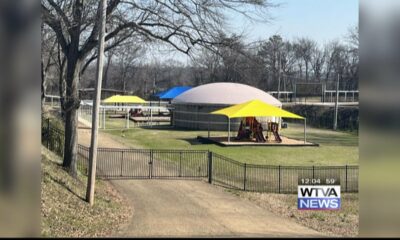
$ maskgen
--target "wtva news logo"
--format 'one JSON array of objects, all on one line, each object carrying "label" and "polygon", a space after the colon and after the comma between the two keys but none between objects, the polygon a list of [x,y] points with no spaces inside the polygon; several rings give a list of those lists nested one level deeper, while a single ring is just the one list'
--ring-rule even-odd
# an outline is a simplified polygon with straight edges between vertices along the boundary
[{"label": "wtva news logo", "polygon": [[298,185],[298,210],[339,210],[341,206],[340,189],[340,185]]}]

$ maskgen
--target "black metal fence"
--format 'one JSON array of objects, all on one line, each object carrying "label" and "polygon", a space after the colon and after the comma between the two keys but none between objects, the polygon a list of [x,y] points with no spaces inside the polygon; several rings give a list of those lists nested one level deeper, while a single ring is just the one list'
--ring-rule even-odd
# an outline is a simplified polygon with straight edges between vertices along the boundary
[{"label": "black metal fence", "polygon": [[[132,149],[98,148],[97,156],[96,177],[104,179],[145,179],[158,178],[167,179],[172,178],[207,179],[209,183],[213,183],[240,190],[277,193],[296,193],[297,189],[299,176],[306,178],[318,178],[322,180],[334,177],[340,179],[342,192],[358,192],[358,166],[281,166],[246,164],[209,151],[195,150],[165,150],[143,149]],[[46,146],[51,150],[62,156],[63,152],[63,132],[52,127],[50,122],[42,123],[42,144]],[[82,174],[88,174],[89,148],[78,144],[78,153],[77,168]]]},{"label": "black metal fence", "polygon": [[50,118],[42,118],[41,131],[41,140],[42,144],[48,148],[51,151],[62,157],[64,156],[64,132],[61,130],[53,126]]},{"label": "black metal fence", "polygon": [[[208,166],[207,151],[173,150],[134,149],[99,148],[98,147],[96,170],[96,176],[105,179],[148,178],[207,178],[208,174]],[[89,154],[89,148],[78,144],[78,169],[83,173],[87,173]]]},{"label": "black metal fence", "polygon": [[335,178],[340,180],[341,188],[341,192],[358,192],[358,166],[282,166],[260,165],[241,163],[218,154],[212,153],[212,173],[210,182],[214,182],[231,188],[249,191],[281,193],[296,193],[298,184],[299,177],[306,178],[315,178],[323,180],[330,178]]},{"label": "black metal fence", "polygon": [[[304,178],[318,178],[322,180],[333,177],[340,179],[342,192],[358,192],[358,166],[279,166],[250,164],[242,163],[218,154],[206,151],[186,150],[164,150],[142,149],[128,149],[98,148],[96,176],[103,179],[124,179],[179,178],[208,179],[209,183],[213,183],[240,190],[279,193],[293,193],[297,192],[298,180],[300,176]],[[82,173],[87,173],[88,159],[89,148],[79,145],[78,150],[78,168]]]},{"label": "black metal fence", "polygon": [[88,175],[89,163],[89,148],[82,145],[78,144],[77,151],[77,170],[81,172],[82,174],[87,175]]}]

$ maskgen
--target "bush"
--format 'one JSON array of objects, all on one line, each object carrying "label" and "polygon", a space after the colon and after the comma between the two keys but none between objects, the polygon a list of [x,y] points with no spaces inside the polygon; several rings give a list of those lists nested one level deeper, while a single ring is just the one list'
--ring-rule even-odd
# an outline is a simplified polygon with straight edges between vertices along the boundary
[{"label": "bush", "polygon": [[[286,106],[284,109],[289,111],[305,117],[307,118],[307,124],[315,127],[322,128],[333,128],[334,109],[333,107],[321,106],[313,106],[295,105],[293,106]],[[349,107],[345,106],[338,109],[338,129],[342,130],[351,131],[358,131],[359,123],[359,107]]]}]

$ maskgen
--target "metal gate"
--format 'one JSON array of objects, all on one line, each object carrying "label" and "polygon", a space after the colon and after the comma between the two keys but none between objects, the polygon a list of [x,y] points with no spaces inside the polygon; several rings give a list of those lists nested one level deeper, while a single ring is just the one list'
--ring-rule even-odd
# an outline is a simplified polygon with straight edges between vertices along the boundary
[{"label": "metal gate", "polygon": [[[97,178],[110,179],[140,179],[163,178],[206,178],[208,175],[208,151],[165,150],[130,149],[98,148],[96,174]],[[78,152],[80,157],[78,167],[83,172],[87,173],[88,159],[88,148],[79,145]]]},{"label": "metal gate", "polygon": [[[358,192],[358,166],[279,166],[248,164],[239,162],[221,155],[207,151],[189,150],[162,150],[98,148],[97,167],[96,177],[104,179],[178,179],[182,178],[191,179],[199,179],[208,178],[208,183],[216,183],[231,188],[252,191],[280,193],[295,193],[297,190],[298,175],[323,178],[335,176],[341,179],[342,192]],[[82,173],[87,174],[89,154],[89,148],[78,144],[78,168]]]}]

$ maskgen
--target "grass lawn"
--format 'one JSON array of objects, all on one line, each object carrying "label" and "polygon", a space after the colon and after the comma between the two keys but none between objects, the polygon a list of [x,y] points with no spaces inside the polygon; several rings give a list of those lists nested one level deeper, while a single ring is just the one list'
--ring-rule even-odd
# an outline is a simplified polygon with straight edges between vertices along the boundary
[{"label": "grass lawn", "polygon": [[102,237],[115,235],[122,231],[126,224],[132,216],[133,211],[127,200],[120,195],[108,182],[100,180],[96,181],[95,203],[91,208],[85,200],[87,178],[79,174],[77,179],[73,178],[61,167],[62,159],[42,146],[41,177],[41,237]]},{"label": "grass lawn", "polygon": [[[160,126],[151,128],[135,128],[127,130],[106,130],[104,131],[115,136],[117,140],[133,147],[160,149],[180,149],[209,150],[236,160],[242,162],[257,164],[286,165],[343,165],[347,164],[352,165],[358,164],[358,135],[352,133],[307,127],[307,140],[311,142],[319,143],[320,147],[254,147],[250,146],[232,147],[224,147],[213,144],[201,144],[196,139],[197,136],[207,136],[207,131],[176,130],[166,126]],[[287,129],[282,129],[281,134],[289,137],[302,139],[303,135],[303,125],[290,123]],[[211,132],[211,136],[226,136],[228,132]]]},{"label": "grass lawn", "polygon": [[341,209],[338,211],[299,211],[297,208],[297,194],[278,194],[268,193],[246,192],[228,189],[226,191],[242,198],[247,199],[264,208],[278,215],[294,220],[300,224],[323,233],[331,237],[355,237],[358,235],[359,223],[359,199],[358,194],[352,193],[342,193],[341,198]]}]

